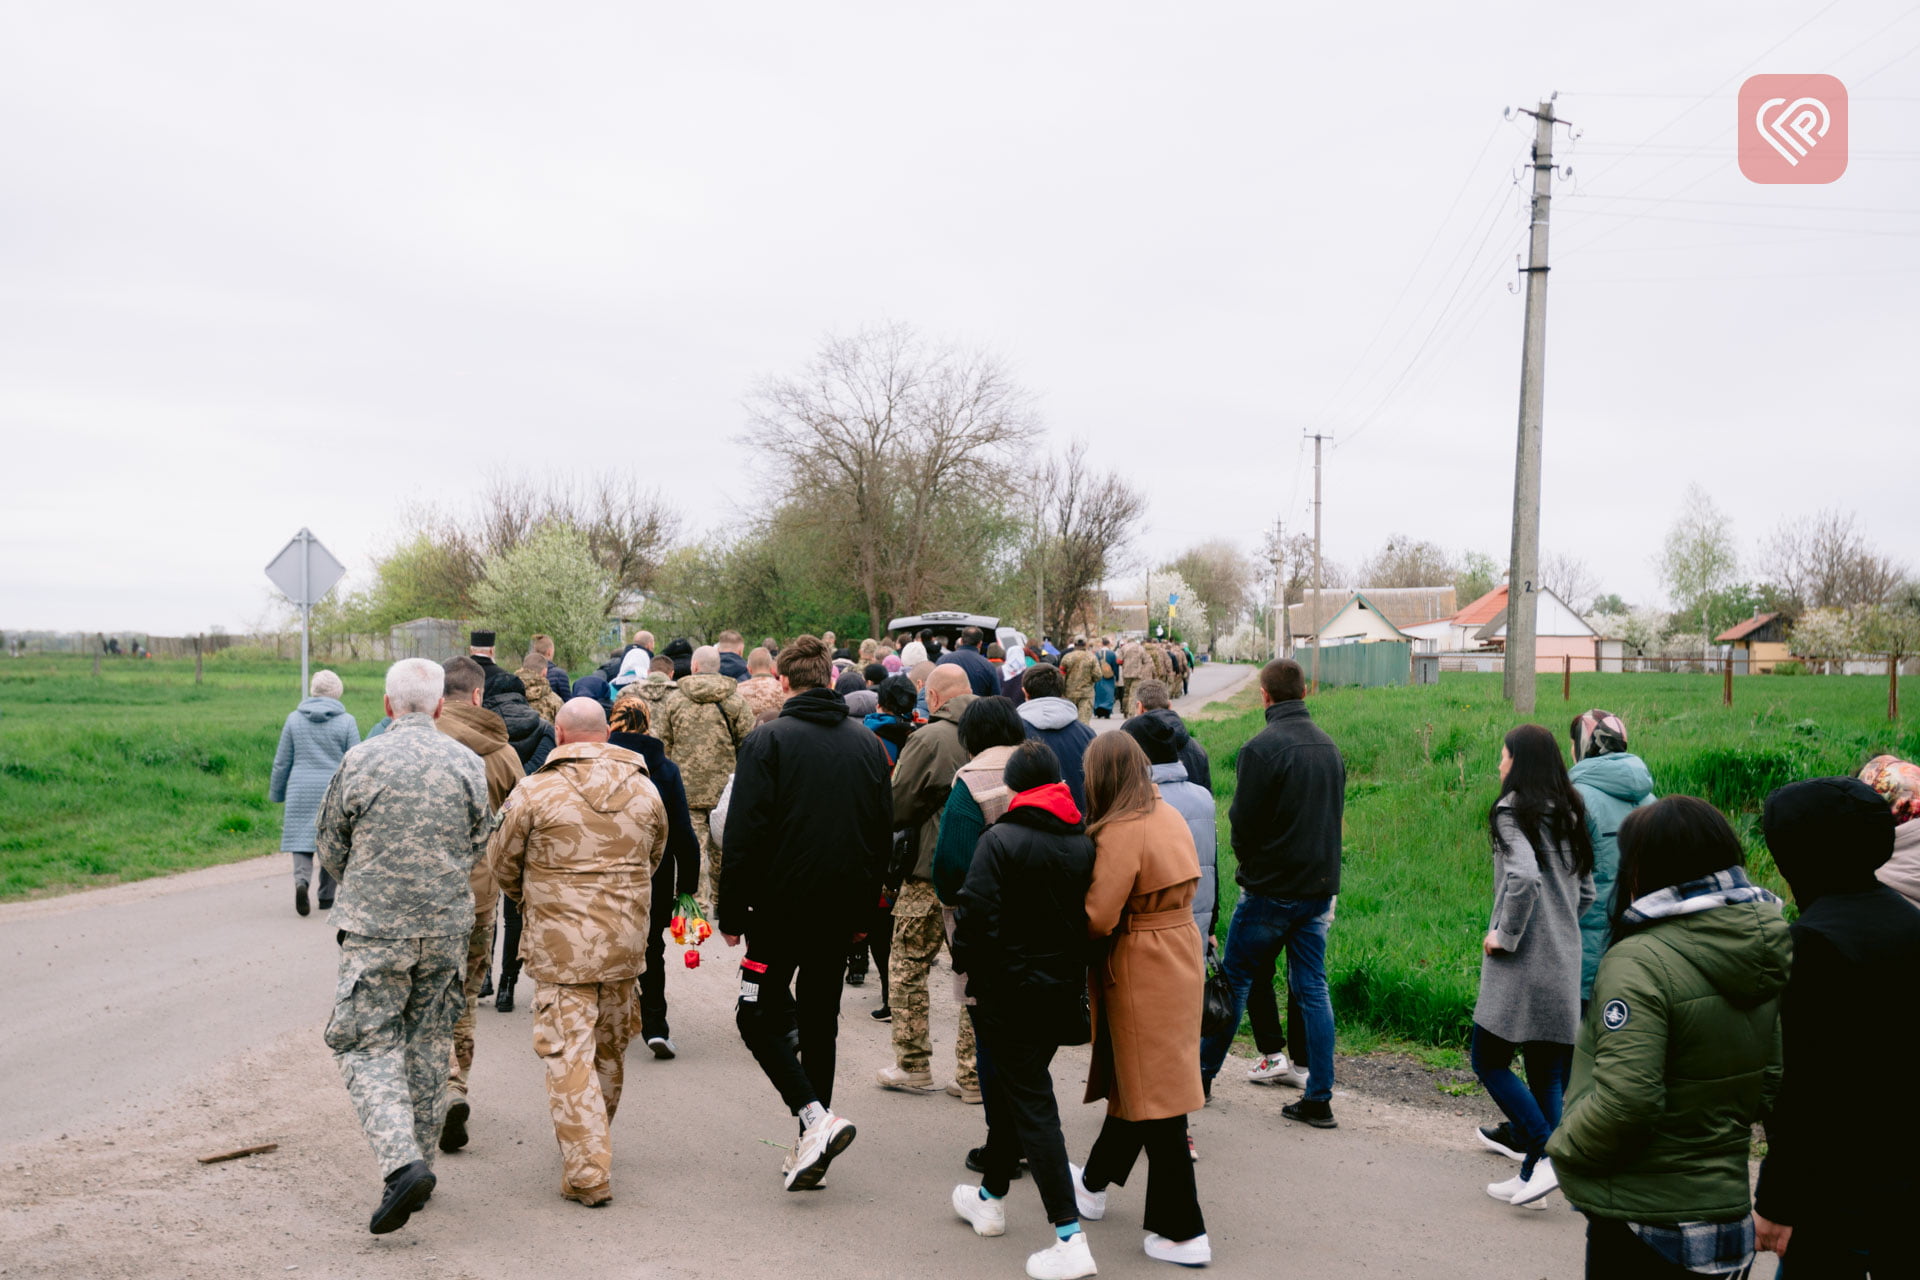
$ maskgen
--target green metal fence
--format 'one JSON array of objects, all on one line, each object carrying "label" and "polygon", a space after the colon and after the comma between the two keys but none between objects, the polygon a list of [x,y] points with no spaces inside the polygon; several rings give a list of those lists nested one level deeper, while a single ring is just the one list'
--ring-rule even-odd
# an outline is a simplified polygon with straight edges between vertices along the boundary
[{"label": "green metal fence", "polygon": [[[1319,681],[1322,686],[1382,687],[1408,685],[1411,681],[1412,643],[1404,641],[1382,641],[1329,646],[1320,651]],[[1296,650],[1295,659],[1311,675],[1313,667],[1313,646],[1302,646]]]}]

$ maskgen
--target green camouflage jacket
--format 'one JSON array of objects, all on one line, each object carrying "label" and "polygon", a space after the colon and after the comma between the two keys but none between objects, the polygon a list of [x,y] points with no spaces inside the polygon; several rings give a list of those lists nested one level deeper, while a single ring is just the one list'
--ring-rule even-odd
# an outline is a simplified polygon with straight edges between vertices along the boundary
[{"label": "green camouflage jacket", "polygon": [[690,808],[712,809],[734,770],[737,746],[756,725],[756,717],[738,691],[736,681],[721,674],[692,674],[678,681],[678,696],[662,704],[654,722],[654,735],[661,740],[667,754],[681,769]]}]

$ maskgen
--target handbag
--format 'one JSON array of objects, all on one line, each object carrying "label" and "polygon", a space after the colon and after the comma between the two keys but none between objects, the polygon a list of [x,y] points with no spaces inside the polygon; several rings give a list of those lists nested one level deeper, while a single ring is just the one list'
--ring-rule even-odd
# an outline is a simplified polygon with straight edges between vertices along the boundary
[{"label": "handbag", "polygon": [[1210,939],[1207,950],[1208,975],[1203,988],[1202,1036],[1208,1038],[1237,1032],[1239,1019],[1236,1012],[1233,991],[1225,973],[1218,963],[1217,951]]}]

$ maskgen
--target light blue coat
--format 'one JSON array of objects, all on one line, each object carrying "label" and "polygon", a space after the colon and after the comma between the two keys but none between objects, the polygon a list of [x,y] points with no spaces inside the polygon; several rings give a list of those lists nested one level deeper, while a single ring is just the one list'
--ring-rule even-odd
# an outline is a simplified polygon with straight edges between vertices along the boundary
[{"label": "light blue coat", "polygon": [[1194,897],[1194,915],[1203,939],[1211,938],[1217,901],[1216,849],[1217,839],[1217,814],[1214,798],[1206,789],[1190,781],[1185,766],[1177,762],[1151,765],[1151,778],[1158,786],[1162,797],[1177,810],[1186,821],[1193,838],[1202,875]]},{"label": "light blue coat", "polygon": [[285,805],[281,851],[312,854],[316,848],[316,821],[323,797],[346,752],[360,741],[356,722],[337,699],[309,696],[288,716],[281,733],[271,775],[269,800]]},{"label": "light blue coat", "polygon": [[1582,948],[1582,1000],[1589,999],[1601,957],[1609,945],[1614,891],[1619,865],[1618,831],[1626,816],[1635,809],[1653,803],[1651,774],[1642,759],[1628,751],[1583,759],[1572,766],[1569,775],[1585,806],[1588,832],[1593,846],[1595,900],[1581,916]]}]

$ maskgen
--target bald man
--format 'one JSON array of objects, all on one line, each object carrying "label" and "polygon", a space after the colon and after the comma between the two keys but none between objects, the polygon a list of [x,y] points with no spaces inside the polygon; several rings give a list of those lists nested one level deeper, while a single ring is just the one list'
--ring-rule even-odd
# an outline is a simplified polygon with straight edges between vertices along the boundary
[{"label": "bald man", "polygon": [[542,767],[518,785],[504,807],[488,852],[499,888],[524,911],[521,959],[537,985],[533,1005],[533,1047],[546,1068],[547,1090],[563,1167],[560,1192],[566,1198],[594,1208],[610,1201],[610,1125],[621,1099],[624,1055],[637,1020],[636,981],[644,966],[653,877],[664,855],[668,828],[665,808],[640,755],[609,743],[606,715],[595,699],[576,698],[564,703],[555,720],[556,746]]},{"label": "bald man", "polygon": [[758,647],[746,655],[747,678],[739,682],[737,691],[753,713],[757,724],[764,724],[778,715],[786,697],[774,669],[774,657],[766,647]]},{"label": "bald man", "polygon": [[[885,1088],[931,1093],[936,1087],[931,1071],[932,1047],[929,1020],[928,975],[946,940],[943,915],[931,881],[933,855],[938,839],[941,815],[958,768],[970,758],[958,735],[960,717],[974,699],[966,668],[952,664],[934,667],[924,680],[929,720],[901,749],[892,780],[895,828],[908,830],[914,854],[894,906],[894,932],[889,967],[889,1002],[895,1063],[878,1071],[877,1082]],[[970,1102],[980,1098],[971,1023],[962,1009],[956,1045],[956,1077],[952,1091]]]}]

